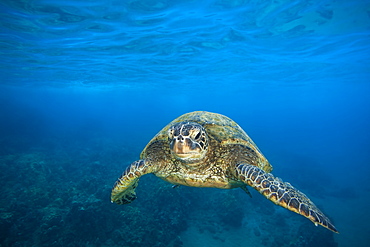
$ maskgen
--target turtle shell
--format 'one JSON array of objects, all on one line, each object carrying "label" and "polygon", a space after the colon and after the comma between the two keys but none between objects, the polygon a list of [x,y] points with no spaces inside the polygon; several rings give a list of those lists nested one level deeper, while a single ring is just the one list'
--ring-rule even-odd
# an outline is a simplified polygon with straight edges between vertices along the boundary
[{"label": "turtle shell", "polygon": [[266,172],[270,172],[272,170],[272,166],[268,162],[256,145],[246,133],[236,122],[225,116],[220,114],[203,111],[195,111],[180,116],[172,121],[161,130],[147,145],[141,153],[141,157],[144,157],[147,147],[152,143],[156,141],[168,141],[168,131],[170,127],[177,123],[182,122],[194,122],[199,124],[203,126],[207,132],[208,136],[218,141],[221,145],[236,144],[245,146],[254,150],[262,158],[260,159],[266,160],[263,168]]}]

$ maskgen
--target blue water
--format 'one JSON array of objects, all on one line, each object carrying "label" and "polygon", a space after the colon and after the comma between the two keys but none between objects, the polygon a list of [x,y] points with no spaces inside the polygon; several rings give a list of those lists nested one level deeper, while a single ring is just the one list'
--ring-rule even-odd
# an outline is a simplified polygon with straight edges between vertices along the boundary
[{"label": "blue water", "polygon": [[[368,182],[370,147],[370,1],[260,1],[227,0],[211,1],[139,0],[116,1],[4,0],[0,3],[0,180],[0,246],[299,246],[369,246],[370,238],[368,209],[370,190]],[[183,187],[172,189],[171,185],[149,175],[142,179],[137,190],[138,199],[131,204],[120,206],[110,203],[110,190],[117,178],[131,162],[137,160],[142,149],[159,130],[179,115],[196,110],[204,110],[223,114],[235,120],[252,138],[274,167],[273,173],[306,193],[334,223],[341,234],[335,234],[321,227],[316,227],[304,218],[274,205],[253,190],[251,199],[241,190],[224,190]]]}]

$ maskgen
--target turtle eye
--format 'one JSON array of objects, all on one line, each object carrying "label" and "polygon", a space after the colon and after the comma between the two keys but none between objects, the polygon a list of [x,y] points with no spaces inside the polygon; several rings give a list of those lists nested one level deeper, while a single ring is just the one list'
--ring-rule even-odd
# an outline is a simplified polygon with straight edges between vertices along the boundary
[{"label": "turtle eye", "polygon": [[173,138],[174,134],[174,128],[170,128],[168,131],[168,134],[169,138]]}]

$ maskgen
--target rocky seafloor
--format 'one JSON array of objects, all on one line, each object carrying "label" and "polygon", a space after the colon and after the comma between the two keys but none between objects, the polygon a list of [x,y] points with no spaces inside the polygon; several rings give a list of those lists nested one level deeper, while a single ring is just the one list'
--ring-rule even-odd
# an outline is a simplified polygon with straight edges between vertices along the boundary
[{"label": "rocky seafloor", "polygon": [[291,247],[318,246],[338,246],[333,237],[333,233],[321,227],[316,227],[308,220],[273,204],[265,199],[256,192],[252,191],[253,199],[240,189],[228,190],[182,187],[175,188],[152,175],[142,177],[137,190],[138,199],[128,205],[118,205],[110,203],[110,191],[116,179],[127,165],[139,157],[140,148],[128,148],[112,140],[96,139],[86,143],[56,140],[50,140],[37,147],[29,148],[17,148],[16,141],[11,145],[3,144],[0,153],[0,184],[1,188],[0,207],[0,246],[144,246],[158,247],[163,246],[179,247],[184,246],[272,246]]}]

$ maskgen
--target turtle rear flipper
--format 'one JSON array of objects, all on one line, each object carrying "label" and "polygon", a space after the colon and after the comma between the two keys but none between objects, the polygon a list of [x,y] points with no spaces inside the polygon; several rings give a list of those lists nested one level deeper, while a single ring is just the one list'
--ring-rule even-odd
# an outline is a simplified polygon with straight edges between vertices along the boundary
[{"label": "turtle rear flipper", "polygon": [[151,172],[150,170],[151,166],[149,163],[144,160],[139,160],[132,163],[124,172],[121,176],[116,182],[112,190],[111,195],[111,202],[119,204],[127,204],[131,202],[136,199],[136,194],[135,190],[138,184],[139,179],[141,176]]},{"label": "turtle rear flipper", "polygon": [[316,206],[305,194],[296,189],[289,183],[281,181],[281,179],[274,177],[271,173],[267,173],[258,167],[246,164],[239,164],[236,168],[236,174],[239,179],[255,189],[267,198],[276,204],[288,209],[309,219],[316,225],[320,225],[338,234],[338,232],[334,225],[330,221]]}]

